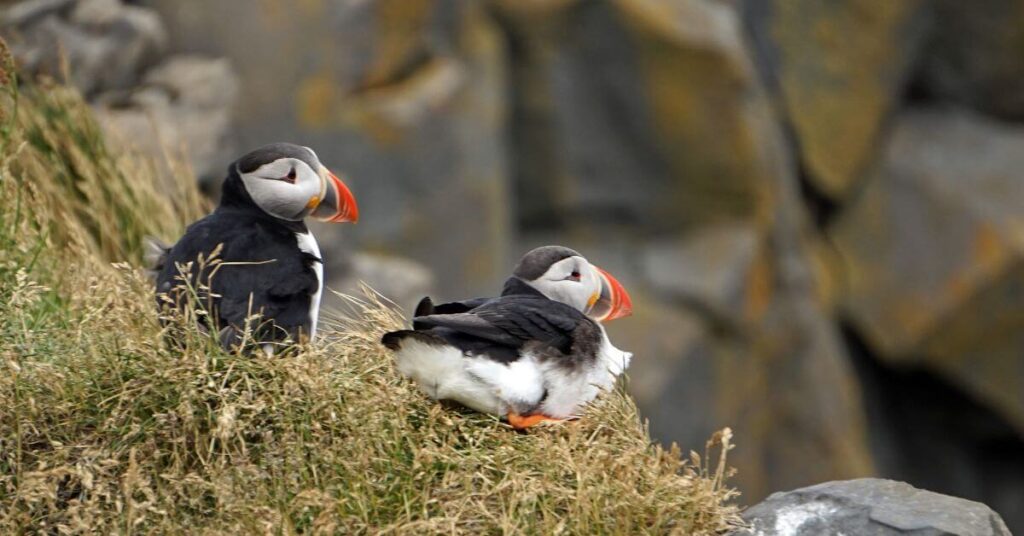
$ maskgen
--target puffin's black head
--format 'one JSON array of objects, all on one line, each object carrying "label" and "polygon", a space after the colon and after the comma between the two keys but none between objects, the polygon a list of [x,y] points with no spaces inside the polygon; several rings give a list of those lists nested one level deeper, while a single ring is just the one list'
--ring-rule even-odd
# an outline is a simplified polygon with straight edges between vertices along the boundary
[{"label": "puffin's black head", "polygon": [[222,204],[254,204],[269,215],[286,220],[298,221],[310,216],[328,222],[356,222],[358,218],[358,209],[354,196],[344,183],[319,162],[317,155],[309,148],[288,143],[274,143],[251,151],[230,165],[228,177],[223,186]]},{"label": "puffin's black head", "polygon": [[569,305],[599,321],[606,321],[630,315],[632,311],[631,299],[621,284],[609,273],[593,265],[577,252],[562,246],[543,246],[527,252],[515,267],[513,275],[551,299]]}]

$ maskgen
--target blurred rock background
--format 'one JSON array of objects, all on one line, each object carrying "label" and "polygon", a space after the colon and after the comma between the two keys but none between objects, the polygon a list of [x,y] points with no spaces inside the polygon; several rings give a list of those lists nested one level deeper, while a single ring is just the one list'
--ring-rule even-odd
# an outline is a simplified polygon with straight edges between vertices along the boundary
[{"label": "blurred rock background", "polygon": [[83,90],[104,123],[122,143],[153,152],[180,151],[213,194],[228,162],[242,150],[275,140],[292,140],[314,147],[328,166],[347,175],[365,217],[358,225],[316,228],[336,289],[367,281],[408,308],[425,292],[445,299],[495,291],[520,253],[544,242],[569,244],[618,276],[633,294],[637,314],[609,326],[618,345],[637,353],[630,381],[658,439],[696,449],[715,429],[732,425],[740,442],[733,458],[747,505],[776,490],[874,474],[990,504],[1016,532],[1024,532],[1024,257],[1024,0],[144,0],[27,0],[3,3],[2,35],[9,40],[24,73],[67,77]]}]

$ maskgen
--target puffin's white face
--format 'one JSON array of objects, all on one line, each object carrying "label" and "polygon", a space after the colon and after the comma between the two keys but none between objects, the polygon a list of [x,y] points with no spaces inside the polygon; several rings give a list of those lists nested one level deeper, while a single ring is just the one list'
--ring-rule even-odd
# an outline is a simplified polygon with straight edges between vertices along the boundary
[{"label": "puffin's white face", "polygon": [[301,220],[310,214],[324,198],[328,186],[325,168],[316,161],[318,169],[314,170],[308,163],[296,158],[285,157],[269,162],[248,173],[239,173],[245,187],[252,199],[261,209],[269,214],[282,219],[296,221]]},{"label": "puffin's white face", "polygon": [[[561,246],[544,246],[535,249],[525,255],[514,271],[514,275],[548,298],[568,305],[596,320],[602,322],[629,316],[632,311],[631,298],[624,288],[611,274],[592,264],[579,254]],[[540,276],[533,275],[543,268],[544,263],[551,263]],[[559,259],[553,261],[552,257]]]},{"label": "puffin's white face", "polygon": [[587,312],[597,302],[601,295],[602,284],[599,272],[584,258],[580,256],[571,256],[554,263],[540,278],[526,282],[551,299],[568,305],[582,312]]}]

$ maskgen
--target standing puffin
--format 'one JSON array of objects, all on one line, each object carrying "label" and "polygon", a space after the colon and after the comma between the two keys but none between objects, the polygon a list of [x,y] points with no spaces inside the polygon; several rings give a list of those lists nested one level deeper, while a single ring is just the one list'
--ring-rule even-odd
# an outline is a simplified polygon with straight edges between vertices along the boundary
[{"label": "standing puffin", "polygon": [[[245,155],[230,165],[223,185],[220,203],[214,212],[190,225],[176,244],[159,252],[156,268],[156,280],[159,306],[183,307],[192,295],[183,285],[185,278],[209,313],[201,328],[217,330],[221,345],[227,350],[242,342],[247,320],[255,314],[261,315],[261,321],[252,327],[252,340],[271,355],[277,342],[311,340],[315,336],[323,284],[323,264],[318,245],[303,221],[308,215],[326,222],[357,222],[358,208],[352,193],[342,181],[321,164],[313,149],[288,143],[276,143],[261,147]],[[203,260],[216,253],[215,262],[204,264]]]},{"label": "standing puffin", "polygon": [[513,427],[522,429],[544,421],[571,418],[601,391],[612,386],[616,378],[628,365],[633,354],[614,348],[600,322],[631,315],[631,299],[619,282],[609,274],[591,264],[575,250],[559,246],[544,246],[528,252],[517,265],[499,297],[474,299],[434,306],[426,297],[417,308],[412,329],[385,333],[381,343],[394,352],[400,373],[414,380],[427,395],[437,400],[453,400],[477,411],[505,416]]}]

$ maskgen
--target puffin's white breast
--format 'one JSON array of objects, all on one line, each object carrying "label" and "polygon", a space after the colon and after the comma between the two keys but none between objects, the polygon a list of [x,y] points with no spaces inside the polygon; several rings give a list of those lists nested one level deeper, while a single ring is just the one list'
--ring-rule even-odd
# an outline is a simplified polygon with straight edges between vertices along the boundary
[{"label": "puffin's white breast", "polygon": [[595,360],[584,367],[569,369],[552,360],[545,363],[543,367],[544,382],[547,388],[547,396],[541,405],[540,412],[551,417],[565,418],[576,416],[585,404],[590,402],[603,391],[611,389],[614,385],[617,378],[628,366],[633,354],[615,348],[600,325],[602,334],[601,345]]},{"label": "puffin's white breast", "polygon": [[309,318],[309,340],[312,342],[315,336],[317,327],[319,309],[322,293],[324,283],[323,278],[323,264],[321,254],[317,242],[310,231],[305,233],[296,233],[297,243],[300,250],[315,257],[321,261],[311,264],[318,281],[318,287],[316,292],[311,296]]},{"label": "puffin's white breast", "polygon": [[467,369],[467,360],[462,351],[452,346],[429,344],[407,337],[396,352],[396,363],[399,370],[403,375],[414,380],[424,393],[437,400],[453,400],[473,409],[485,413],[501,414],[506,410],[495,389],[470,373]]},{"label": "puffin's white breast", "polygon": [[518,408],[530,408],[550,417],[565,418],[576,416],[583,406],[591,401],[603,391],[613,387],[617,376],[628,367],[632,354],[616,348],[601,327],[601,346],[595,359],[584,366],[569,368],[555,359],[541,359],[527,351],[521,353],[518,360],[508,363],[495,361],[485,356],[466,354],[454,346],[429,344],[407,337],[396,352],[396,359],[399,371],[416,382],[424,393],[435,399],[453,400],[478,411],[501,415]]}]

